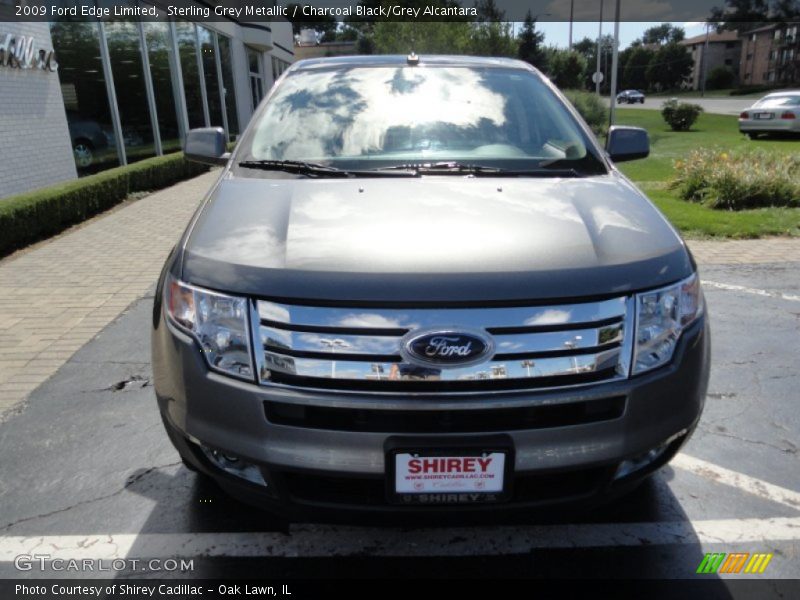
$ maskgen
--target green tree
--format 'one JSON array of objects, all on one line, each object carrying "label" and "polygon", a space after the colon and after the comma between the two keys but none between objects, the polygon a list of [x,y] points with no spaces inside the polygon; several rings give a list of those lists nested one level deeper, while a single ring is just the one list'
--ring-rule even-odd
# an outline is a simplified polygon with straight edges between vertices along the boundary
[{"label": "green tree", "polygon": [[728,67],[720,65],[709,72],[706,79],[706,88],[710,90],[732,88],[735,78],[734,72]]},{"label": "green tree", "polygon": [[770,9],[768,0],[724,0],[724,7],[716,7],[712,9],[709,21],[717,24],[717,30],[735,30],[740,29],[745,24],[747,29],[754,28],[763,23],[768,21]]},{"label": "green tree", "polygon": [[502,21],[504,19],[505,15],[504,11],[497,7],[495,0],[477,0],[474,5],[478,14],[476,20],[482,22]]},{"label": "green tree", "polygon": [[655,57],[656,52],[644,46],[639,46],[631,49],[624,66],[621,79],[622,83],[622,88],[631,88],[643,90],[648,87],[648,67]]},{"label": "green tree", "polygon": [[775,0],[772,6],[773,17],[781,21],[795,21],[800,20],[800,4],[795,0]]},{"label": "green tree", "polygon": [[[374,51],[374,44],[372,40],[375,20],[367,17],[361,17],[351,16],[345,18],[340,28],[338,39],[353,39],[357,40],[357,52],[360,54],[372,54]],[[377,9],[382,4],[382,0],[359,0],[358,5],[372,9]]]},{"label": "green tree", "polygon": [[663,23],[663,24],[646,29],[642,35],[641,41],[645,44],[655,44],[662,45],[682,41],[685,37],[685,32],[683,28],[671,25],[670,23]]},{"label": "green tree", "polygon": [[580,53],[565,49],[551,48],[548,57],[548,72],[550,77],[556,85],[563,89],[583,89],[585,74],[587,67],[587,61]]},{"label": "green tree", "polygon": [[492,56],[513,57],[517,56],[518,50],[518,44],[514,39],[511,32],[511,24],[502,22],[484,22],[472,24],[471,42],[467,53],[482,56]]},{"label": "green tree", "polygon": [[471,23],[464,21],[430,22],[404,22],[380,21],[375,24],[372,37],[376,54],[407,54],[413,51],[419,54],[425,53],[470,54],[472,29]]},{"label": "green tree", "polygon": [[[312,29],[316,31],[320,42],[326,42],[335,41],[337,34],[338,24],[334,16],[315,16],[311,17],[302,15],[302,10],[303,4],[291,3],[287,5],[289,19],[292,25],[293,34],[298,36],[302,29]],[[295,7],[297,8],[295,14]]]},{"label": "green tree", "polygon": [[475,6],[478,14],[473,25],[472,40],[468,53],[475,55],[512,57],[517,55],[517,44],[511,33],[511,24],[503,22],[506,13],[496,6],[495,0],[477,0]]},{"label": "green tree", "polygon": [[358,39],[356,45],[356,50],[357,54],[364,55],[370,55],[375,53],[375,47],[374,40],[372,34],[368,35],[361,35]]},{"label": "green tree", "polygon": [[646,70],[646,78],[649,85],[659,90],[677,89],[691,73],[694,62],[687,48],[674,42],[663,46],[656,51]]},{"label": "green tree", "polygon": [[544,33],[536,31],[536,19],[533,19],[530,9],[528,10],[519,37],[518,56],[521,60],[525,61],[543,71],[547,70],[546,52],[543,46],[545,37]]},{"label": "green tree", "polygon": [[[579,53],[586,59],[587,65],[585,77],[585,87],[594,89],[595,85],[592,79],[593,74],[597,68],[597,40],[585,36],[583,39],[573,44],[573,50]],[[604,80],[601,85],[601,90],[608,90],[610,83],[610,74],[611,58],[614,41],[613,35],[607,34],[601,38],[600,46],[601,56],[601,70],[604,74]],[[621,54],[619,70],[622,71]]]}]

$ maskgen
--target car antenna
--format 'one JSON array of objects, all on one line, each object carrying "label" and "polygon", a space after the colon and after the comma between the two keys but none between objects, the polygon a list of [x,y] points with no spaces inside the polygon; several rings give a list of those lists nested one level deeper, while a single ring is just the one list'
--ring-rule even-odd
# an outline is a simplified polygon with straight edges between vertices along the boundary
[{"label": "car antenna", "polygon": [[412,52],[407,56],[407,63],[410,65],[418,65],[419,61],[419,57],[414,51],[410,51]]}]

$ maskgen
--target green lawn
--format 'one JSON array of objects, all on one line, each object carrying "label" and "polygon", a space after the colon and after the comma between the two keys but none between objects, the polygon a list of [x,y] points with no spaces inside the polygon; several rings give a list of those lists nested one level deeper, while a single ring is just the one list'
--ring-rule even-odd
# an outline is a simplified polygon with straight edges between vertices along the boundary
[{"label": "green lawn", "polygon": [[773,208],[739,211],[726,211],[708,208],[679,199],[675,193],[666,187],[673,174],[673,161],[687,156],[692,149],[703,147],[718,147],[728,149],[760,147],[775,153],[800,153],[800,139],[762,139],[751,141],[738,132],[736,116],[702,114],[690,132],[673,132],[664,122],[658,110],[619,109],[617,124],[644,127],[650,133],[651,153],[647,159],[620,164],[620,169],[640,186],[673,223],[688,237],[706,237],[713,236],[747,238],[768,235],[800,235],[800,209]]}]

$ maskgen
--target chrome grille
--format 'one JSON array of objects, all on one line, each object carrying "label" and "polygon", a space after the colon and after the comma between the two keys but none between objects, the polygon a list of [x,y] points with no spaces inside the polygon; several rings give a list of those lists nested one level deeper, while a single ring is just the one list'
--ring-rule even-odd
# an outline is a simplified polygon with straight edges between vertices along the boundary
[{"label": "chrome grille", "polygon": [[[394,393],[423,392],[461,392],[570,386],[627,377],[631,356],[633,305],[629,296],[593,302],[540,306],[475,308],[352,308],[298,305],[259,300],[254,304],[255,344],[260,382],[310,388]],[[494,338],[495,355],[479,365],[440,369],[407,363],[401,356],[401,339],[412,330],[438,328],[483,329]]]}]

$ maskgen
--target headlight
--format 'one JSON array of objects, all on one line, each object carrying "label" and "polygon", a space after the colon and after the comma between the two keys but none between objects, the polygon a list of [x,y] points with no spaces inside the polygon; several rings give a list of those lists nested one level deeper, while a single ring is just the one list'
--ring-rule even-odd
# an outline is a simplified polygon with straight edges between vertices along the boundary
[{"label": "headlight", "polygon": [[210,367],[227,374],[251,380],[254,372],[250,350],[247,302],[245,298],[231,296],[188,285],[168,277],[166,284],[166,300],[167,313],[174,323],[189,333],[197,340]]},{"label": "headlight", "polygon": [[696,274],[672,286],[635,295],[637,311],[633,374],[638,374],[662,366],[670,360],[681,332],[704,312],[704,304],[699,279]]}]

